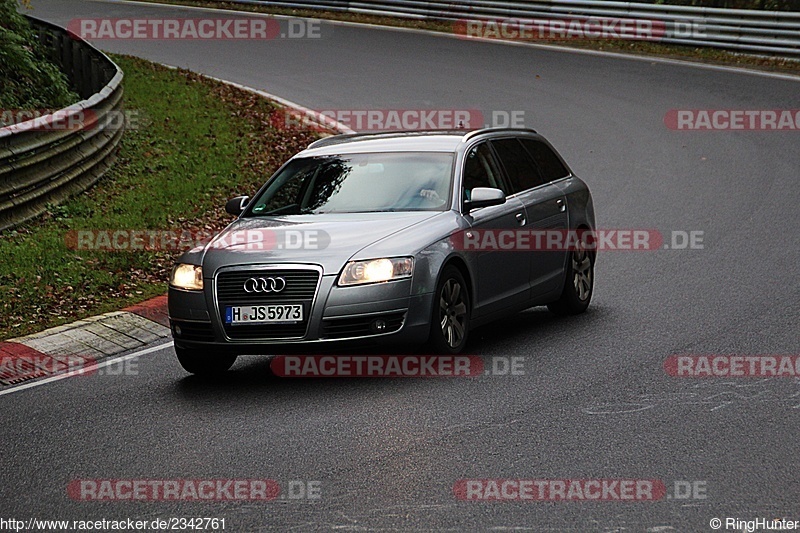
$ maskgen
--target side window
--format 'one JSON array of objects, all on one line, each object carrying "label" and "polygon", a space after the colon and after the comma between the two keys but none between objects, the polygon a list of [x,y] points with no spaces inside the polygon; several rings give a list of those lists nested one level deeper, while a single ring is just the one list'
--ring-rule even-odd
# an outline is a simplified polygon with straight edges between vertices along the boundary
[{"label": "side window", "polygon": [[540,141],[532,139],[519,139],[533,158],[538,166],[545,181],[550,182],[568,176],[569,172],[565,167],[551,148],[544,143]]},{"label": "side window", "polygon": [[515,192],[523,191],[543,184],[544,182],[533,160],[516,138],[507,138],[509,139],[493,140],[491,142],[497,153]]},{"label": "side window", "polygon": [[462,187],[464,192],[463,197],[468,200],[471,198],[471,192],[474,187],[488,187],[501,189],[507,194],[498,169],[491,152],[487,143],[481,143],[470,150],[466,157],[463,173]]}]

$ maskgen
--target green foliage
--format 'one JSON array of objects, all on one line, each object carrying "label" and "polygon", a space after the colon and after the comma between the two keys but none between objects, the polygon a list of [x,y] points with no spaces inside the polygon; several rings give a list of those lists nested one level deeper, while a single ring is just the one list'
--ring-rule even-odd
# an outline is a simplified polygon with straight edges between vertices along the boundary
[{"label": "green foliage", "polygon": [[46,50],[37,40],[25,17],[17,12],[17,0],[0,0],[0,109],[60,109],[78,101],[79,97],[71,90],[66,76],[57,65],[48,59]]},{"label": "green foliage", "polygon": [[800,11],[800,0],[631,0],[638,2],[665,5],[679,5],[701,7],[739,9],[750,9],[780,11]]}]

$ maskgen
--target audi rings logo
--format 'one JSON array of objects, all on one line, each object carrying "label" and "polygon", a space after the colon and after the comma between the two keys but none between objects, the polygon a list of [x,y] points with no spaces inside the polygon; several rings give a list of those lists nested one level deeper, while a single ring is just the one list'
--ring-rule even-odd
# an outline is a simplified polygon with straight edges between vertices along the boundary
[{"label": "audi rings logo", "polygon": [[286,285],[285,279],[281,277],[260,277],[258,278],[250,278],[246,280],[243,287],[245,292],[250,293],[277,293],[282,291]]}]

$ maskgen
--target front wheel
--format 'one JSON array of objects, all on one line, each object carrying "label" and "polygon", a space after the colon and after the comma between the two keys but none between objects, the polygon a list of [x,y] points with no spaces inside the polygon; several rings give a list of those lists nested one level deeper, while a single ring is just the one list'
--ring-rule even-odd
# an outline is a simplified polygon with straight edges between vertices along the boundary
[{"label": "front wheel", "polygon": [[435,292],[432,321],[429,342],[436,353],[451,354],[460,353],[465,347],[469,332],[470,302],[466,283],[460,271],[452,266],[447,266],[442,273]]},{"label": "front wheel", "polygon": [[199,350],[183,348],[176,345],[174,348],[179,362],[186,371],[192,374],[205,377],[212,377],[220,375],[230,369],[237,359],[237,355],[228,355],[212,354]]},{"label": "front wheel", "polygon": [[548,309],[552,312],[559,315],[574,315],[582,313],[588,308],[593,293],[594,271],[594,256],[588,249],[586,237],[582,236],[576,244],[575,249],[571,251],[568,261],[565,284],[560,298],[556,301],[548,304]]}]

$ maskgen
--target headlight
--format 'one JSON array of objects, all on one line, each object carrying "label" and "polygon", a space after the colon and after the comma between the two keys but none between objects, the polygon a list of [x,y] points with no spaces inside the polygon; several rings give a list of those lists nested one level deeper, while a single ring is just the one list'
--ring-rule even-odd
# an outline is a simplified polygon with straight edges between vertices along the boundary
[{"label": "headlight", "polygon": [[202,267],[189,264],[177,264],[173,269],[170,278],[170,285],[177,288],[188,290],[203,290],[203,280]]},{"label": "headlight", "polygon": [[413,269],[413,258],[409,257],[401,258],[385,258],[362,261],[353,261],[346,264],[340,276],[338,283],[340,286],[344,286],[373,283],[389,281],[411,277]]}]

